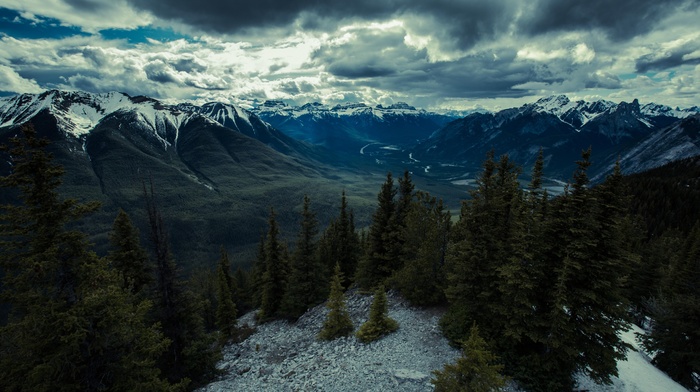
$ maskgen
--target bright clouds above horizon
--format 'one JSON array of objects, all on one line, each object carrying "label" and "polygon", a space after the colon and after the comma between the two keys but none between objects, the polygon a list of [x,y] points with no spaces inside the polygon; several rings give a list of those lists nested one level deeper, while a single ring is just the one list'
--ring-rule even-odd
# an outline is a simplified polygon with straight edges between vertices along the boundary
[{"label": "bright clouds above horizon", "polygon": [[683,107],[700,105],[700,2],[696,0],[435,0],[261,0],[251,1],[211,0],[206,2],[185,0],[0,0],[0,94],[34,93],[53,88],[97,92],[119,91],[134,95],[145,95],[168,101],[222,101],[246,105],[276,98],[296,105],[314,101],[330,104],[351,101],[377,105],[402,101],[428,109],[494,109],[515,106],[554,94],[566,94],[573,99],[639,100]]}]

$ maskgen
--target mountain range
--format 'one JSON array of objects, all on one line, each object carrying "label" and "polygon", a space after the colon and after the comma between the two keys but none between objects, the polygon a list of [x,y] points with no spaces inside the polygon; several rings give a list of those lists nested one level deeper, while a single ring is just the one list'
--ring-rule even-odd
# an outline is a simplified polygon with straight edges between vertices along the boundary
[{"label": "mountain range", "polygon": [[[303,195],[308,192],[322,227],[336,214],[343,188],[347,191],[360,228],[367,223],[374,207],[377,189],[388,171],[412,170],[417,187],[447,199],[449,206],[456,208],[456,200],[465,196],[465,185],[472,184],[489,149],[497,155],[507,154],[527,172],[542,147],[546,159],[545,175],[556,185],[570,178],[582,150],[591,147],[593,163],[588,174],[596,181],[609,172],[618,158],[625,173],[638,172],[674,160],[700,154],[700,107],[682,109],[659,104],[572,101],[565,96],[548,97],[520,107],[493,112],[474,112],[462,117],[419,110],[405,103],[373,107],[357,103],[329,107],[316,103],[294,108],[274,100],[250,110],[217,101],[200,105],[186,103],[170,105],[148,97],[115,93],[96,94],[53,90],[42,93],[0,98],[0,143],[17,134],[20,125],[32,122],[40,135],[52,140],[51,151],[66,171],[62,188],[67,195],[87,200],[100,200],[105,207],[87,224],[99,251],[107,248],[109,227],[119,207],[128,212],[143,231],[146,227],[143,196],[144,183],[152,182],[166,221],[176,255],[191,266],[214,261],[221,245],[247,262],[265,226],[270,207],[275,207],[283,233],[293,242]],[[6,159],[2,159],[0,169],[4,174],[10,169]],[[10,197],[3,191],[0,197],[5,202]]]},{"label": "mountain range", "polygon": [[[62,189],[66,195],[85,200],[99,200],[105,207],[86,223],[99,251],[107,248],[109,231],[117,210],[124,208],[145,234],[144,183],[153,182],[157,200],[170,231],[174,252],[190,266],[215,260],[220,246],[225,246],[233,255],[250,256],[266,225],[271,206],[276,209],[277,219],[289,241],[293,241],[304,194],[308,192],[319,220],[325,225],[338,211],[342,189],[347,189],[360,222],[368,219],[375,190],[367,184],[380,184],[385,173],[373,175],[355,166],[352,160],[317,146],[298,141],[273,128],[254,114],[232,105],[215,103],[199,106],[187,104],[167,105],[148,97],[131,97],[122,93],[92,94],[80,92],[48,91],[41,94],[28,94],[0,99],[0,143],[17,134],[20,125],[32,122],[39,135],[51,140],[50,150],[57,162],[66,168]],[[8,159],[2,159],[0,171],[7,173],[9,169]],[[7,191],[0,195],[7,202]]]},{"label": "mountain range", "polygon": [[252,111],[274,127],[297,139],[324,146],[339,151],[357,151],[363,146],[369,143],[398,144],[403,145],[412,144],[425,139],[451,121],[459,118],[455,113],[441,114],[418,109],[405,103],[397,103],[386,107],[379,105],[372,107],[362,103],[353,103],[341,104],[330,107],[316,102],[294,107],[290,106],[281,101],[267,101]]},{"label": "mountain range", "polygon": [[526,167],[532,165],[541,147],[545,157],[545,172],[548,177],[561,181],[569,179],[582,150],[592,148],[592,163],[589,174],[595,181],[611,171],[618,158],[624,173],[638,172],[678,159],[700,154],[700,130],[698,126],[700,108],[679,109],[652,103],[641,105],[638,101],[615,103],[603,100],[592,102],[570,100],[565,96],[551,96],[533,103],[492,113],[475,113],[452,122],[409,150],[411,160],[420,162],[421,166],[442,176],[469,177],[478,170],[486,152],[493,149],[496,155],[507,154],[516,162]]}]

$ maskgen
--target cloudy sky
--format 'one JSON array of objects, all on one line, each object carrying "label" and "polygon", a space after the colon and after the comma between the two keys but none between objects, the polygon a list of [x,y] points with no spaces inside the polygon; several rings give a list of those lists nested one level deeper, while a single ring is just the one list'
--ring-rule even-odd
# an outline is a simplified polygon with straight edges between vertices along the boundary
[{"label": "cloudy sky", "polygon": [[402,101],[428,109],[501,108],[515,106],[554,94],[565,94],[574,99],[640,100],[684,107],[700,105],[700,0],[204,0],[0,0],[0,95],[34,93],[53,88],[97,92],[120,91],[133,95],[146,95],[169,101],[222,101],[247,105],[278,98],[294,105],[315,101],[331,104],[355,100],[373,105]]}]

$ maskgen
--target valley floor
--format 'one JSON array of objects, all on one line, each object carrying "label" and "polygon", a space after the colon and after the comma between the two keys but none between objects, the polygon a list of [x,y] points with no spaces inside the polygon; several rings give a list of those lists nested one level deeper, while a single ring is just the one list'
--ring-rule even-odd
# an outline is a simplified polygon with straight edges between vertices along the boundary
[{"label": "valley floor", "polygon": [[[276,321],[257,326],[256,332],[240,344],[229,345],[224,350],[224,359],[218,364],[225,374],[221,379],[203,388],[199,392],[232,391],[331,391],[335,392],[378,391],[432,391],[432,370],[442,369],[445,363],[454,362],[460,355],[459,351],[451,347],[441,333],[438,324],[441,312],[435,309],[419,309],[411,307],[395,293],[389,292],[389,315],[399,323],[399,330],[373,343],[363,344],[353,336],[328,342],[316,338],[327,312],[323,304],[307,311],[296,323]],[[580,389],[592,392],[622,392],[686,391],[649,363],[647,357],[638,352],[629,351],[627,360],[618,364],[620,375],[611,386],[599,386],[583,376],[579,380]],[[352,291],[347,294],[348,307],[356,329],[367,319],[372,298]],[[254,312],[239,318],[239,324],[254,326]],[[623,334],[624,339],[636,346],[633,333],[642,331],[636,328]]]}]

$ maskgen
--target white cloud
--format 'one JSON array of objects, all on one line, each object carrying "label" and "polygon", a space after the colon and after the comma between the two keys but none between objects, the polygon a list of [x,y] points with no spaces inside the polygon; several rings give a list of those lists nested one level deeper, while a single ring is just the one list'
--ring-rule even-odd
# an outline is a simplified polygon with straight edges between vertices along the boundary
[{"label": "white cloud", "polygon": [[0,91],[18,93],[39,93],[44,90],[33,80],[26,79],[21,76],[11,68],[4,65],[0,65]]},{"label": "white cloud", "polygon": [[154,19],[149,13],[142,11],[137,11],[124,0],[96,1],[89,1],[81,3],[89,7],[76,7],[63,0],[2,0],[2,7],[17,10],[22,17],[38,22],[37,16],[42,16],[59,20],[62,25],[78,27],[87,32],[96,32],[100,30],[113,28],[120,29],[132,29],[151,24]]},{"label": "white cloud", "polygon": [[573,48],[572,51],[573,62],[576,64],[583,63],[591,63],[594,59],[596,54],[594,50],[590,48],[584,43],[580,43]]}]

